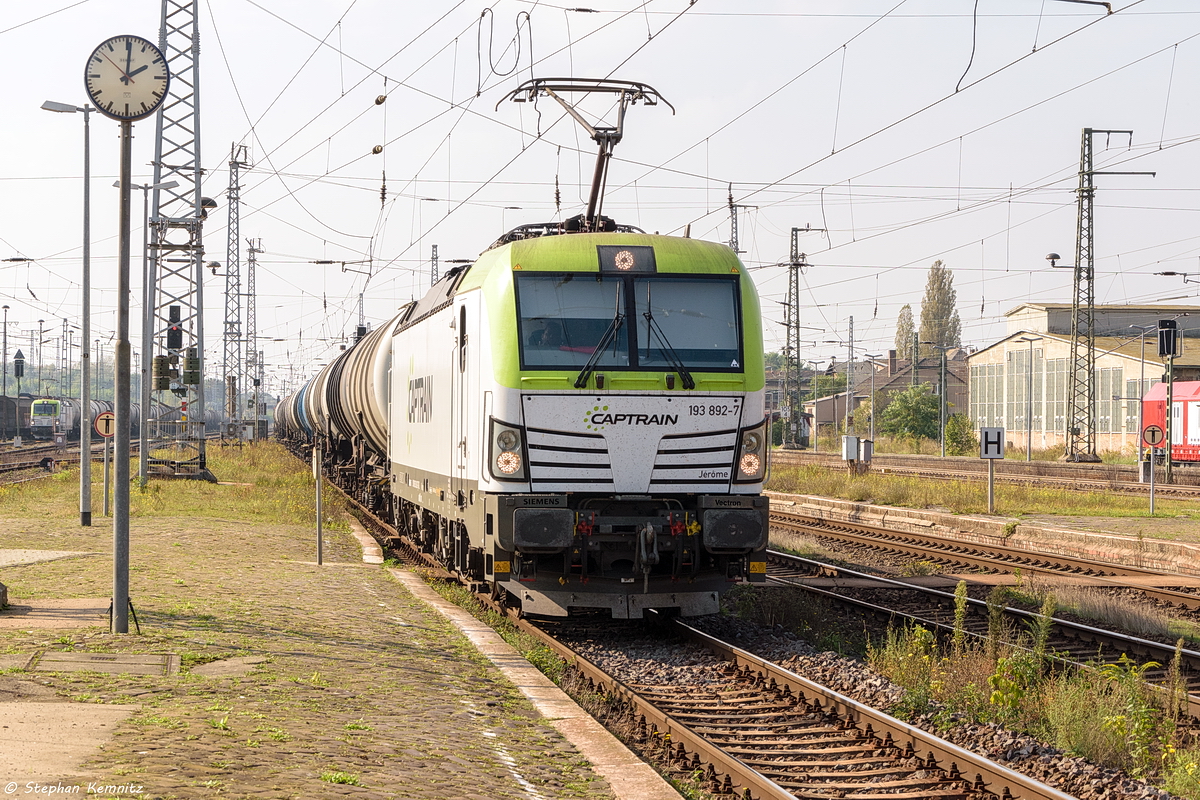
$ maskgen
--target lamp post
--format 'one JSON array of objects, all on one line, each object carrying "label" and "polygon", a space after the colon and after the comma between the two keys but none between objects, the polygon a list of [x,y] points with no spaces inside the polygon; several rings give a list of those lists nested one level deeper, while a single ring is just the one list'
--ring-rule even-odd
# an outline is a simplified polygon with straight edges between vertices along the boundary
[{"label": "lamp post", "polygon": [[941,457],[944,458],[946,454],[945,432],[946,422],[946,351],[957,346],[951,345],[940,345],[930,341],[922,341],[918,344],[928,345],[940,351],[939,378],[939,433]]},{"label": "lamp post", "polygon": [[1041,341],[1043,337],[1020,337],[1018,341],[1028,342],[1027,385],[1027,412],[1026,416],[1027,446],[1027,462],[1031,462],[1032,442],[1032,405],[1033,383],[1033,343],[1037,341]]},{"label": "lamp post", "polygon": [[7,304],[3,306],[3,366],[2,393],[4,397],[7,397],[7,382],[8,362],[7,339],[8,312],[10,307]]},{"label": "lamp post", "polygon": [[820,451],[818,449],[819,437],[819,406],[818,389],[819,377],[818,375],[819,365],[824,360],[810,361],[809,362],[812,373],[812,378],[810,382],[810,387],[814,403],[814,408],[812,428],[812,446],[814,454]]},{"label": "lamp post", "polygon": [[1130,325],[1129,328],[1138,330],[1141,346],[1139,380],[1137,394],[1137,430],[1135,436],[1135,444],[1137,456],[1139,483],[1144,480],[1143,454],[1144,448],[1142,441],[1143,415],[1143,406],[1141,398],[1145,395],[1144,377],[1145,365],[1145,348],[1146,334],[1150,331],[1157,330],[1157,324],[1146,326]]},{"label": "lamp post", "polygon": [[90,115],[94,109],[86,104],[82,107],[47,100],[41,105],[42,109],[58,113],[82,113],[84,122],[84,156],[82,282],[81,349],[80,430],[81,434],[80,485],[80,526],[91,526],[91,438],[92,428],[90,382],[90,355],[88,346],[90,342]]},{"label": "lamp post", "polygon": [[[148,195],[151,190],[178,188],[178,182],[173,180],[154,184],[146,184],[131,187],[142,189],[144,198],[142,271],[143,281],[143,316],[139,392],[141,415],[139,423],[139,483],[143,488],[148,480],[148,426],[151,404],[151,380],[153,336],[156,280],[153,261],[148,258],[149,226]],[[121,185],[119,180],[114,186]]]},{"label": "lamp post", "polygon": [[39,319],[38,342],[37,341],[36,355],[38,362],[38,395],[42,397],[45,393],[43,383],[43,364],[42,349],[44,334],[44,319]]},{"label": "lamp post", "polygon": [[[4,440],[8,440],[8,420],[9,420],[7,400],[7,383],[8,361],[7,340],[8,312],[10,307],[4,304],[3,309],[4,314],[3,321],[3,364],[2,393],[4,398],[5,406],[3,418],[3,429],[0,433]],[[15,415],[17,404],[12,406]]]},{"label": "lamp post", "polygon": [[870,413],[869,436],[871,441],[875,441],[875,386],[876,358],[880,358],[883,354],[863,354],[870,366],[871,371],[870,394]]}]

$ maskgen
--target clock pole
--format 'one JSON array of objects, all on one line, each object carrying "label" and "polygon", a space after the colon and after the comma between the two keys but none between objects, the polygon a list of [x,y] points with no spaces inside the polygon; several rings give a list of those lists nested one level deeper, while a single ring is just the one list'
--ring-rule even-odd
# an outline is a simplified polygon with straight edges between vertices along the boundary
[{"label": "clock pole", "polygon": [[115,376],[115,412],[116,416],[115,453],[114,577],[112,632],[128,634],[129,584],[129,546],[131,409],[130,374],[131,359],[129,294],[130,290],[130,234],[132,121],[123,119],[120,123],[120,168],[118,298]]}]

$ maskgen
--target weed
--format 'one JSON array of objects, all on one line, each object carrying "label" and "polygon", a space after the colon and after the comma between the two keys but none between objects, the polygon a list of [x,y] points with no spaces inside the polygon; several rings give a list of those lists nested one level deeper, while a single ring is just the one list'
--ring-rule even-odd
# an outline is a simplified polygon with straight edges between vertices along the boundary
[{"label": "weed", "polygon": [[955,593],[955,607],[953,637],[953,647],[955,656],[961,657],[964,648],[966,635],[965,624],[969,603],[969,599],[966,581],[961,580],[956,584]]},{"label": "weed", "polygon": [[935,562],[928,560],[917,560],[905,564],[900,574],[905,577],[911,577],[933,575],[940,573],[940,568]]},{"label": "weed", "polygon": [[327,687],[330,683],[324,679],[319,671],[314,671],[309,677],[295,677],[291,679],[295,683],[318,687]]},{"label": "weed", "polygon": [[1132,773],[1136,776],[1143,776],[1151,765],[1153,746],[1164,737],[1161,728],[1161,712],[1151,703],[1150,690],[1145,681],[1145,673],[1162,665],[1149,661],[1139,664],[1123,653],[1118,662],[1102,665],[1099,670],[1100,675],[1116,687],[1115,691],[1124,698],[1124,706],[1120,713],[1104,718],[1104,727],[1117,732],[1124,738],[1132,763]]},{"label": "weed", "polygon": [[358,786],[362,786],[360,779],[356,775],[342,771],[337,771],[327,770],[320,775],[321,780],[331,783]]},{"label": "weed", "polygon": [[988,657],[994,662],[998,661],[1000,657],[1000,646],[1005,637],[1006,630],[1005,609],[1009,590],[1002,586],[995,586],[987,598],[988,623],[987,646]]},{"label": "weed", "polygon": [[209,719],[208,722],[211,727],[220,731],[226,732],[230,731],[228,723],[228,714],[220,719]]},{"label": "weed", "polygon": [[364,723],[361,718],[355,722],[347,723],[344,727],[345,730],[354,731],[352,730],[368,731],[372,730],[370,726]]}]

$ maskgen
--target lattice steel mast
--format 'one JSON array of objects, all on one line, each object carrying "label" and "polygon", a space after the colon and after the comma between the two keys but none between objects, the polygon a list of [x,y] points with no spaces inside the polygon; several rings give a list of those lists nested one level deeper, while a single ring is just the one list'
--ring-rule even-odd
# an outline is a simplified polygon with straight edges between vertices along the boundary
[{"label": "lattice steel mast", "polygon": [[1082,134],[1078,195],[1077,231],[1072,314],[1072,335],[1070,369],[1068,374],[1066,446],[1063,460],[1073,462],[1100,462],[1096,451],[1095,408],[1095,341],[1094,232],[1093,205],[1095,189],[1094,175],[1154,175],[1154,172],[1093,171],[1093,136],[1097,134],[1111,135],[1116,134],[1132,136],[1132,130],[1101,130],[1084,128]]},{"label": "lattice steel mast", "polygon": [[801,392],[800,347],[800,275],[808,266],[805,253],[799,251],[799,234],[825,231],[807,226],[803,229],[796,227],[791,228],[790,258],[788,264],[788,287],[785,305],[785,342],[783,355],[784,365],[784,394],[788,417],[784,425],[782,445],[784,449],[799,449],[801,445],[800,428],[802,408]]},{"label": "lattice steel mast", "polygon": [[203,220],[215,203],[201,196],[200,125],[200,82],[198,16],[195,0],[163,0],[159,45],[167,61],[172,78],[169,93],[158,114],[154,167],[154,185],[173,179],[180,185],[171,189],[154,188],[153,198],[151,251],[154,271],[151,324],[155,351],[154,388],[159,394],[168,388],[179,403],[171,422],[160,426],[150,444],[149,474],[216,480],[206,466],[205,427],[203,296]]},{"label": "lattice steel mast", "polygon": [[246,331],[245,339],[246,351],[245,375],[249,381],[246,385],[249,393],[247,417],[253,425],[252,439],[258,439],[259,396],[263,375],[262,355],[257,348],[256,305],[256,279],[257,255],[263,252],[261,248],[261,239],[247,239],[248,253],[246,276],[246,309],[245,313]]},{"label": "lattice steel mast", "polygon": [[228,443],[242,444],[242,407],[240,398],[247,385],[244,377],[243,350],[245,342],[243,336],[241,271],[240,260],[240,169],[247,166],[245,145],[231,145],[231,155],[229,163],[228,213],[224,332],[224,359],[225,423],[223,427],[223,440]]}]

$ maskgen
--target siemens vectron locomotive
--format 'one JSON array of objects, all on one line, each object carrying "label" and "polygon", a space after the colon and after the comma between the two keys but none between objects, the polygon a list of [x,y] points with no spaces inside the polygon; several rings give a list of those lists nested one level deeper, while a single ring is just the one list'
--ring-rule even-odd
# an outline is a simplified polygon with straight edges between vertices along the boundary
[{"label": "siemens vectron locomotive", "polygon": [[761,493],[768,457],[760,312],[755,288],[735,253],[721,244],[633,232],[566,233],[550,225],[524,227],[508,234],[470,266],[450,271],[421,299],[360,340],[295,393],[282,399],[276,411],[278,433],[295,443],[320,443],[329,475],[355,496],[392,519],[397,528],[472,581],[489,583],[528,614],[561,616],[576,608],[608,608],[615,618],[639,618],[645,608],[673,609],[687,616],[714,612],[721,591],[735,581],[764,579],[769,505]]}]

